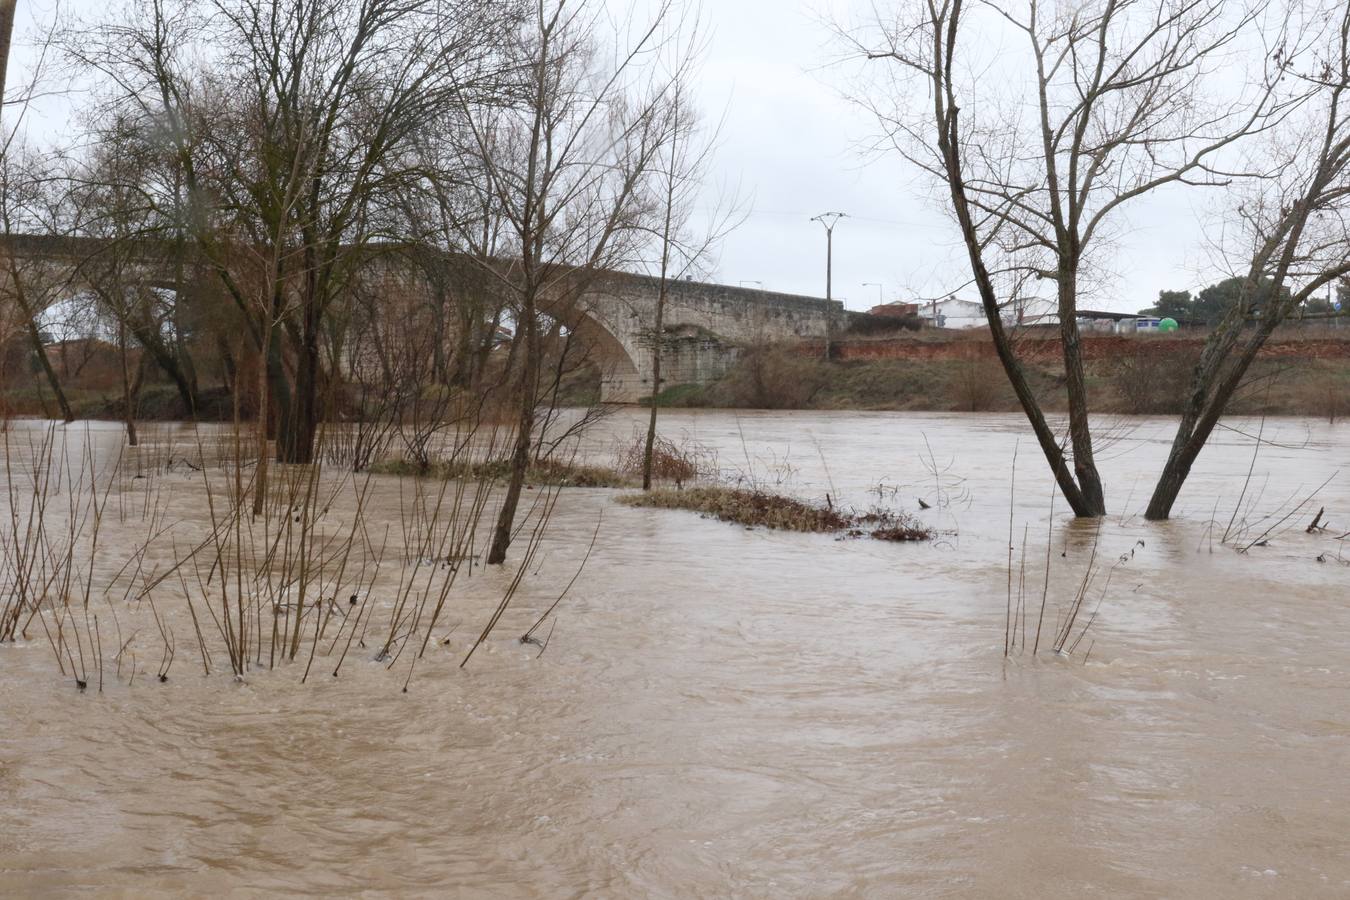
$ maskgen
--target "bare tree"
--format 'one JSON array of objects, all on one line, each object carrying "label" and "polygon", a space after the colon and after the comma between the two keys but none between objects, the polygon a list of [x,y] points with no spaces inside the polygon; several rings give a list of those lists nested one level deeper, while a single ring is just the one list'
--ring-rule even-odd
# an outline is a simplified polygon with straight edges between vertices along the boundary
[{"label": "bare tree", "polygon": [[[38,253],[35,258],[23,259],[12,250],[11,238],[65,234],[56,167],[52,156],[27,147],[19,127],[20,114],[11,128],[0,133],[0,228],[6,243],[0,265],[0,297],[5,303],[4,319],[18,324],[25,333],[34,358],[52,390],[61,416],[69,423],[75,416],[48,354],[38,319],[60,299],[70,273],[68,269]],[[49,41],[44,40],[28,81],[14,99],[7,73],[16,8],[15,0],[0,0],[0,115],[11,105],[23,113],[46,76]]]},{"label": "bare tree", "polygon": [[[92,239],[90,252],[78,262],[79,282],[89,289],[100,317],[109,323],[119,352],[123,394],[122,409],[128,445],[137,446],[136,411],[150,344],[159,344],[164,355],[160,324],[164,318],[153,311],[158,304],[153,278],[143,268],[148,255],[153,266],[163,244],[153,239],[159,235],[149,195],[141,190],[138,176],[149,164],[144,146],[125,140],[111,140],[95,150],[89,166],[71,177],[72,218],[78,234]],[[133,339],[142,344],[133,375],[130,359]]]},{"label": "bare tree", "polygon": [[171,144],[191,212],[185,217],[196,249],[244,315],[252,345],[264,362],[259,402],[261,421],[266,425],[270,400],[276,402],[277,458],[289,462],[309,462],[321,410],[324,332],[340,319],[328,316],[381,235],[372,211],[383,196],[421,175],[410,149],[421,129],[462,104],[462,94],[493,89],[496,80],[494,34],[512,7],[479,0],[367,0],[354,4],[333,0],[144,0],[124,22],[96,24],[67,36],[66,47],[75,59],[106,77],[112,106],[152,119]]},{"label": "bare tree", "polygon": [[653,460],[657,434],[658,398],[663,386],[662,366],[666,327],[665,314],[670,282],[681,280],[706,261],[713,249],[741,220],[735,196],[727,197],[708,216],[701,230],[691,227],[695,205],[704,187],[720,128],[705,133],[691,95],[694,66],[701,52],[698,42],[698,28],[688,28],[689,40],[674,64],[667,105],[664,110],[666,138],[657,161],[653,182],[659,219],[655,233],[657,297],[651,329],[652,377],[649,415],[642,460],[643,490],[652,488]]},{"label": "bare tree", "polygon": [[[1290,106],[1277,98],[1274,79],[1253,81],[1234,93],[1211,77],[1220,67],[1233,65],[1231,50],[1248,39],[1259,13],[1221,0],[1092,0],[1088,3],[904,0],[893,16],[844,35],[856,55],[892,65],[884,72],[885,95],[862,100],[878,117],[891,144],[945,187],[1001,363],[1063,494],[1079,517],[1105,514],[1104,491],[1095,458],[1077,313],[1121,213],[1133,202],[1170,185],[1228,185],[1234,176],[1224,171],[1227,147],[1278,122]],[[1050,424],[1026,376],[1004,314],[1036,279],[1054,283],[1067,399],[1069,453]]]},{"label": "bare tree", "polygon": [[478,155],[502,218],[511,260],[486,262],[487,269],[512,293],[513,357],[517,364],[517,409],[510,472],[487,562],[503,563],[512,538],[518,505],[532,454],[548,313],[566,316],[603,272],[630,261],[642,237],[644,186],[664,140],[659,114],[665,92],[660,81],[643,83],[649,57],[663,39],[662,29],[671,19],[671,6],[663,3],[630,40],[618,43],[607,66],[597,35],[607,10],[596,0],[552,0],[538,5],[513,36],[507,50],[521,76],[512,106],[474,109],[468,117]]},{"label": "bare tree", "polygon": [[16,310],[33,356],[54,395],[60,415],[67,422],[74,421],[74,413],[48,353],[40,321],[45,313],[69,295],[72,272],[53,254],[44,253],[39,249],[26,255],[15,250],[16,239],[46,239],[56,241],[69,232],[62,207],[63,184],[51,159],[26,148],[16,148],[12,139],[0,159],[0,235],[5,241],[0,278],[0,300]]},{"label": "bare tree", "polygon": [[1268,175],[1254,183],[1233,212],[1248,260],[1239,299],[1209,335],[1193,372],[1173,444],[1146,511],[1147,519],[1167,519],[1194,463],[1263,345],[1284,320],[1330,285],[1350,273],[1350,6],[1342,4],[1328,18],[1327,40],[1300,58],[1281,54],[1276,63],[1314,91],[1312,99],[1268,146]]},{"label": "bare tree", "polygon": [[[194,318],[201,319],[212,298],[200,291],[202,276],[189,257],[183,218],[181,181],[162,140],[141,118],[102,112],[94,116],[88,133],[91,140],[72,165],[71,186],[78,235],[94,239],[89,256],[80,263],[83,278],[101,297],[103,314],[114,318],[113,328],[139,344],[147,364],[153,363],[175,384],[186,417],[195,417],[198,405],[197,373],[189,338]],[[121,284],[120,290],[128,297],[134,294],[138,302],[113,301],[103,289],[110,278]]]},{"label": "bare tree", "polygon": [[[476,127],[466,127],[461,117],[443,119],[424,134],[417,150],[426,177],[400,200],[409,247],[406,255],[427,283],[429,324],[436,332],[436,374],[443,384],[477,394],[488,388],[481,381],[491,352],[495,348],[511,294],[491,271],[497,260],[511,255],[512,249],[505,245],[504,220],[490,174],[482,159],[494,157],[490,144],[486,155],[478,148],[476,134],[493,141],[498,131],[492,120],[494,104],[489,102],[476,110]],[[503,105],[511,103],[509,90],[497,99]]]}]

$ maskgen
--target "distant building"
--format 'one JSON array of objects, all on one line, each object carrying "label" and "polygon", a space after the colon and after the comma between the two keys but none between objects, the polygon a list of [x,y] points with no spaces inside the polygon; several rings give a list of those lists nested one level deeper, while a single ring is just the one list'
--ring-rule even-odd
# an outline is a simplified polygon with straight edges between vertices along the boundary
[{"label": "distant building", "polygon": [[935,300],[921,305],[917,313],[938,328],[962,329],[986,326],[987,322],[982,303],[960,299],[953,296],[942,300]]},{"label": "distant building", "polygon": [[919,304],[895,301],[872,307],[869,312],[872,316],[888,318],[912,318],[919,315]]},{"label": "distant building", "polygon": [[[950,296],[945,299],[928,301],[917,305],[917,316],[937,328],[956,329],[967,329],[988,327],[988,320],[982,303]],[[1058,325],[1058,316],[1053,303],[1039,298],[1031,297],[1005,302],[1000,308],[1000,318],[1006,328],[1052,327]],[[899,303],[886,305],[890,307],[911,306]],[[879,307],[873,310],[874,315],[878,314]]]},{"label": "distant building", "polygon": [[[1134,313],[1124,313],[1090,310],[1079,310],[1075,318],[1081,333],[1114,334],[1159,333],[1161,317]],[[917,313],[920,318],[938,328],[965,329],[988,326],[982,304],[952,297],[942,300],[930,301],[919,305]],[[1057,327],[1060,320],[1052,305],[1044,301],[1031,300],[1018,306],[1010,305],[1001,308],[1001,317],[1005,326],[1026,328]],[[906,307],[911,305],[895,303],[873,308],[872,315],[898,315],[898,313],[881,313],[882,309]]]},{"label": "distant building", "polygon": [[[1076,317],[1076,322],[1080,332],[1089,333],[1118,333],[1124,328],[1129,331],[1134,331],[1132,324],[1137,317],[1133,314],[1129,314],[1089,310],[1078,310]],[[1127,329],[1125,323],[1130,323]]]}]

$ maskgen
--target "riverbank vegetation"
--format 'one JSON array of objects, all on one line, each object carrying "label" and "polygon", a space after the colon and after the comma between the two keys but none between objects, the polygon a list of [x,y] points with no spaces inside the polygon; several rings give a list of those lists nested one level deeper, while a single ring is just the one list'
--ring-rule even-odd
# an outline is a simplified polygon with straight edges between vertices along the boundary
[{"label": "riverbank vegetation", "polygon": [[[397,672],[405,691],[419,666],[434,660],[464,666],[493,634],[508,607],[539,575],[538,552],[560,492],[552,485],[534,493],[520,518],[522,552],[518,569],[486,590],[498,598],[485,606],[483,587],[468,587],[482,571],[495,487],[492,443],[460,440],[441,464],[465,477],[436,480],[397,477],[376,482],[373,475],[317,463],[276,468],[260,514],[253,513],[256,472],[247,428],[163,432],[147,428],[140,446],[121,450],[105,431],[45,425],[5,430],[4,526],[0,531],[0,644],[38,642],[50,647],[57,670],[80,690],[103,690],[107,682],[133,683],[141,675],[164,683],[187,669],[207,676],[223,671],[239,679],[286,668],[303,682],[319,671],[336,679],[357,659]],[[457,634],[468,613],[485,616],[476,632]]]},{"label": "riverbank vegetation", "polygon": [[[844,358],[827,363],[810,347],[750,348],[725,375],[706,385],[677,384],[662,389],[657,404],[669,408],[867,410],[963,412],[1017,412],[1017,399],[996,365],[973,341],[948,339],[951,352],[935,353],[944,343],[930,339],[912,346],[895,342],[838,346]],[[1350,411],[1350,328],[1345,340],[1290,340],[1254,364],[1244,387],[1230,402],[1233,415],[1290,415],[1340,420]],[[1171,415],[1179,414],[1185,393],[1179,391],[1200,353],[1200,341],[1182,336],[1157,348],[1168,352],[1121,352],[1118,347],[1163,345],[1163,339],[1112,338],[1112,352],[1089,359],[1085,367],[1087,387],[1094,409],[1106,414]],[[119,421],[124,417],[119,383],[92,365],[66,379],[66,395],[77,418]],[[599,408],[601,371],[586,361],[568,371],[554,398],[560,409]],[[189,417],[175,388],[148,376],[135,410],[139,421],[178,421]],[[1026,376],[1047,410],[1063,412],[1059,391],[1063,370],[1052,357],[1029,356]],[[40,381],[12,387],[3,395],[10,416],[45,418],[53,413],[51,396]],[[232,398],[221,389],[208,389],[199,394],[196,420],[229,422],[232,416]],[[355,424],[379,414],[369,402],[365,414],[347,404],[341,420]],[[485,406],[483,414],[506,418],[497,408]],[[674,476],[657,473],[657,481]]]},{"label": "riverbank vegetation", "polygon": [[[723,377],[708,385],[686,385],[669,388],[657,400],[663,405],[682,408],[938,411],[943,412],[1016,412],[1021,407],[994,359],[972,354],[966,358],[858,358],[829,361],[784,349],[762,351],[741,361]],[[1290,356],[1262,360],[1252,366],[1245,387],[1234,395],[1229,410],[1234,415],[1288,415],[1340,420],[1350,408],[1350,357],[1325,358]],[[1182,344],[1175,353],[1107,357],[1085,365],[1086,388],[1093,407],[1100,413],[1122,415],[1176,415],[1186,400],[1182,386],[1198,356],[1198,347]],[[1024,366],[1026,381],[1048,411],[1065,412],[1062,390],[1063,370],[1053,359],[1036,359]]]},{"label": "riverbank vegetation", "polygon": [[[720,476],[716,455],[706,448],[689,441],[678,443],[663,437],[653,438],[649,450],[647,433],[635,433],[628,441],[616,441],[611,451],[601,457],[606,461],[582,461],[575,451],[562,448],[567,436],[579,433],[574,427],[561,429],[566,437],[549,441],[547,432],[542,436],[534,459],[526,470],[526,484],[533,486],[620,488],[649,486],[653,481],[679,488],[699,480],[714,481]],[[473,460],[438,460],[422,463],[404,458],[391,458],[374,463],[369,470],[375,473],[443,479],[486,479],[502,484],[511,476],[510,460],[499,456]]]},{"label": "riverbank vegetation", "polygon": [[[641,478],[612,466],[548,459],[535,461],[527,468],[525,480],[528,486],[584,487],[618,488],[638,486]],[[498,459],[469,462],[434,462],[424,468],[406,460],[389,460],[373,465],[370,470],[376,474],[423,477],[444,480],[466,479],[471,480],[485,479],[500,485],[511,477],[510,459]]]}]

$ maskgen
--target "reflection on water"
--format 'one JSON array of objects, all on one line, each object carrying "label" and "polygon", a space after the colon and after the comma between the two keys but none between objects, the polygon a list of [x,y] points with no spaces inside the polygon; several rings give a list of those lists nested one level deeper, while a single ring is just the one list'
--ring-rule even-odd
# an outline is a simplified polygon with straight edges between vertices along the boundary
[{"label": "reflection on water", "polygon": [[[1254,467],[1250,439],[1226,430],[1203,455],[1170,524],[1139,518],[1170,434],[1164,421],[1116,427],[1103,463],[1112,514],[1100,527],[1055,515],[1047,620],[1059,616],[1081,580],[1092,542],[1115,571],[1091,631],[1091,657],[1003,656],[1010,495],[1016,544],[1029,529],[1028,574],[1039,602],[1051,494],[1044,468],[1017,417],[825,413],[665,414],[665,433],[715,449],[721,467],[811,497],[916,508],[951,534],[933,545],[903,546],[741,529],[677,512],[619,507],[604,490],[566,491],[540,558],[544,571],[465,671],[455,665],[510,573],[476,575],[452,602],[463,626],[422,670],[409,693],[368,657],[302,687],[295,665],[237,682],[192,671],[190,648],[166,684],[143,678],[81,695],[55,674],[49,645],[35,641],[0,647],[0,895],[277,893],[460,896],[1346,896],[1350,889],[1350,566],[1338,562],[1335,536],[1304,533],[1313,509],[1244,555],[1219,544],[1252,469],[1240,516],[1253,537],[1345,463],[1350,427],[1300,420],[1269,421]],[[601,542],[561,611],[547,654],[515,641],[575,569],[603,508]],[[203,522],[188,474],[158,477],[184,530]],[[1350,473],[1320,491],[1328,519],[1350,531]],[[588,438],[586,455],[603,455],[640,420],[625,413]],[[102,531],[110,561],[142,538],[133,516]],[[167,591],[159,602],[179,628],[190,627]],[[107,453],[119,443],[112,428],[91,437]],[[375,511],[393,517],[399,498],[386,491]]]}]

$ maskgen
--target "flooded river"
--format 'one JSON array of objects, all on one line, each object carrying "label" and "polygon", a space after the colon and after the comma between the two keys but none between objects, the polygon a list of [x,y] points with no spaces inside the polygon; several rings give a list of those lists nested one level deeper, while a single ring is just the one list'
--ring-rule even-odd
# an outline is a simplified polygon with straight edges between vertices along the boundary
[{"label": "flooded river", "polygon": [[[401,677],[357,650],[340,675],[301,680],[299,664],[234,679],[195,668],[190,620],[167,586],[158,603],[178,639],[180,658],[165,683],[154,679],[155,659],[140,659],[143,674],[79,694],[59,672],[45,638],[0,646],[0,896],[248,896],[254,894],[473,897],[1341,897],[1350,895],[1350,579],[1349,472],[1350,426],[1303,420],[1235,421],[1203,455],[1170,523],[1148,524],[1140,517],[1170,434],[1165,421],[1139,420],[1116,426],[1102,455],[1111,516],[1100,525],[1068,519],[1020,418],[989,415],[686,412],[663,416],[667,436],[705,449],[725,475],[862,510],[878,502],[918,513],[942,532],[932,544],[906,545],[750,530],[680,512],[620,507],[612,490],[565,490],[527,582],[491,639],[464,670],[457,664],[512,572],[474,573],[451,600],[447,621],[465,623],[423,663],[405,695]],[[1030,605],[1029,641],[1046,594],[1042,646],[1004,656],[1008,610],[1010,509],[1015,555],[1011,577]],[[1097,615],[1071,657],[1046,647],[1083,580],[1096,545],[1096,571],[1082,616]],[[203,496],[191,470],[161,475],[175,531],[203,528]],[[516,640],[574,573],[600,520],[597,548],[561,606],[547,653]],[[103,523],[103,552],[114,569],[146,528],[135,517]],[[632,433],[640,416],[622,413],[588,436],[583,454],[599,459]],[[371,518],[397,515],[396,489],[374,489]],[[109,424],[87,434],[99,453],[115,453],[120,434]],[[1320,506],[1334,531],[1305,533]]]}]

